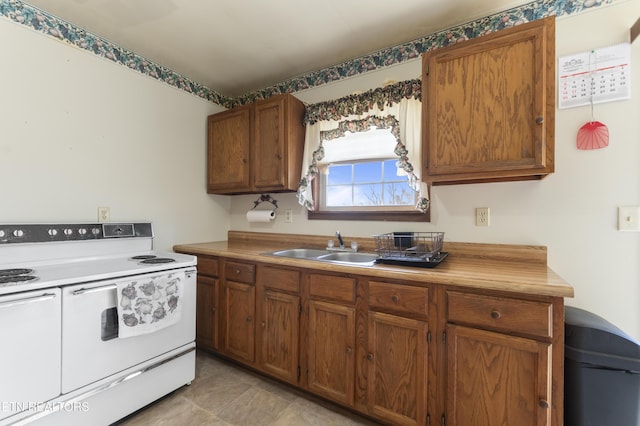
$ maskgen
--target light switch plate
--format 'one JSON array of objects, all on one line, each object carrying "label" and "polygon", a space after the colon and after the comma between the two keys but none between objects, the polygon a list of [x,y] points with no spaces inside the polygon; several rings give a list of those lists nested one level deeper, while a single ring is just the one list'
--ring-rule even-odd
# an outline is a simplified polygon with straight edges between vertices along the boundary
[{"label": "light switch plate", "polygon": [[640,206],[618,206],[618,230],[623,231],[640,231]]}]

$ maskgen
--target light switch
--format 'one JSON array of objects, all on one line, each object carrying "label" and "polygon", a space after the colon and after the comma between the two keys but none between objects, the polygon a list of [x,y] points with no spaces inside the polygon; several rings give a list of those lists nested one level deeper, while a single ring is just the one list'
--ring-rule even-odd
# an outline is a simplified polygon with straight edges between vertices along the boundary
[{"label": "light switch", "polygon": [[640,231],[640,206],[618,206],[618,230],[625,231]]}]

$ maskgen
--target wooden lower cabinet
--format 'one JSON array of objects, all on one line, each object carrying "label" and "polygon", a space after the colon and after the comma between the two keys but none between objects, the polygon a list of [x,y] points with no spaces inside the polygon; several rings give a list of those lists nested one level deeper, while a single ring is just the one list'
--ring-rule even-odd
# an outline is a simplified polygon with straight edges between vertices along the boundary
[{"label": "wooden lower cabinet", "polygon": [[266,372],[289,383],[297,384],[299,375],[299,318],[300,300],[299,296],[268,290],[264,290],[260,306],[261,312],[260,353],[259,367]]},{"label": "wooden lower cabinet", "polygon": [[253,364],[255,360],[255,313],[256,301],[255,286],[250,284],[240,283],[232,281],[224,281],[223,286],[224,320],[224,338],[223,353],[237,360]]},{"label": "wooden lower cabinet", "polygon": [[509,425],[531,425],[542,426],[551,424],[550,396],[551,390],[551,345],[540,341],[500,333],[462,326],[447,325],[447,396],[446,400],[447,426],[455,425],[464,426],[473,424],[478,426]]},{"label": "wooden lower cabinet", "polygon": [[309,390],[322,396],[349,406],[353,405],[354,397],[355,359],[354,355],[355,339],[355,307],[314,300],[309,300],[309,322],[307,354],[308,363],[307,370],[308,381],[307,386]]},{"label": "wooden lower cabinet", "polygon": [[218,350],[218,321],[217,321],[219,282],[217,278],[205,276],[198,276],[197,283],[196,327],[196,342],[198,347],[203,349]]},{"label": "wooden lower cabinet", "polygon": [[[323,271],[223,259],[199,270],[197,312],[197,339],[199,347],[212,350],[266,374],[388,424],[397,425],[487,425],[545,426],[562,424],[563,298],[434,285],[343,274],[331,274]],[[217,265],[223,268],[218,279]]]},{"label": "wooden lower cabinet", "polygon": [[426,411],[427,385],[428,381],[427,372],[427,334],[428,328],[426,322],[378,312],[369,312],[368,321],[368,402],[370,414],[396,425],[425,425],[427,417]]}]

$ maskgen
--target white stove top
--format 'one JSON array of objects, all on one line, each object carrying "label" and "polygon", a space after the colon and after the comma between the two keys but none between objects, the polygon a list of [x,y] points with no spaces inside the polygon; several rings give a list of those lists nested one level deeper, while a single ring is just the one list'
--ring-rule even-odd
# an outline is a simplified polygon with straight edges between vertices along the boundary
[{"label": "white stove top", "polygon": [[[37,280],[4,283],[0,283],[0,295],[52,287],[105,280],[195,266],[197,259],[193,256],[170,252],[154,251],[152,247],[152,233],[150,223],[126,227],[130,224],[123,224],[122,229],[132,234],[122,237],[112,236],[108,228],[101,229],[98,237],[78,233],[77,229],[98,229],[99,225],[49,225],[0,225],[0,230],[5,229],[4,233],[6,241],[0,245],[0,271],[7,269],[32,269],[33,271],[22,275],[36,276]],[[131,260],[133,256],[143,255],[174,259],[174,262],[166,263],[145,264],[140,260]],[[65,240],[57,233],[54,240],[48,240],[50,236],[48,229],[75,229],[75,239]],[[14,236],[16,229],[24,230],[24,235],[18,237]],[[7,241],[12,237],[12,242]]]}]

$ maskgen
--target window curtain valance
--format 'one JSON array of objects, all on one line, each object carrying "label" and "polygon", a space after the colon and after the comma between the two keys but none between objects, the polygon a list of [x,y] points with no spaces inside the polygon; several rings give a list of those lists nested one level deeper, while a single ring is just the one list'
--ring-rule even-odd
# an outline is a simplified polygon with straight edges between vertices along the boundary
[{"label": "window curtain valance", "polygon": [[389,128],[397,142],[394,152],[398,157],[398,167],[406,172],[410,185],[418,194],[417,210],[424,212],[428,210],[429,202],[427,185],[421,181],[419,174],[422,165],[421,140],[421,88],[420,79],[402,82],[368,91],[362,94],[352,95],[335,100],[307,106],[305,116],[306,130],[301,182],[297,194],[299,203],[309,210],[314,210],[314,204],[311,183],[318,174],[318,165],[324,158],[323,137],[330,135],[329,138],[346,131],[354,132],[367,130],[373,128]]}]

